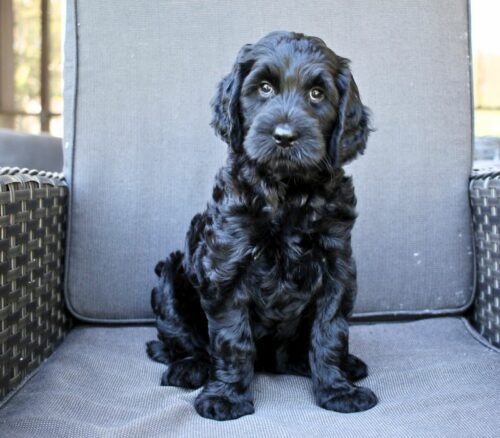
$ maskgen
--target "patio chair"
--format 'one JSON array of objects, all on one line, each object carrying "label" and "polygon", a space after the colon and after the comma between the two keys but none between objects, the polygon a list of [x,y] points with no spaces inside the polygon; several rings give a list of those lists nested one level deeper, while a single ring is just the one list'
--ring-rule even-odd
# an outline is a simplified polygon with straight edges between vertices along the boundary
[{"label": "patio chair", "polygon": [[[468,3],[464,0],[360,1],[356,0],[248,1],[69,0],[66,9],[64,170],[63,174],[10,169],[0,171],[0,385],[4,401],[0,411],[0,437],[173,436],[228,437],[499,436],[500,423],[499,173],[471,175],[472,139]],[[253,386],[256,414],[223,423],[198,417],[192,404],[199,391],[160,386],[160,377],[165,367],[146,358],[145,342],[155,337],[149,293],[155,283],[154,264],[174,249],[181,248],[190,219],[209,200],[214,174],[225,158],[225,146],[211,131],[209,102],[221,77],[230,69],[239,47],[279,28],[319,36],[340,55],[349,57],[364,103],[372,109],[374,128],[365,155],[349,166],[357,190],[359,218],[354,228],[353,245],[358,267],[359,290],[351,332],[351,351],[367,361],[370,376],[362,383],[376,392],[380,403],[369,411],[347,415],[324,410],[315,405],[309,378],[257,373]]]}]

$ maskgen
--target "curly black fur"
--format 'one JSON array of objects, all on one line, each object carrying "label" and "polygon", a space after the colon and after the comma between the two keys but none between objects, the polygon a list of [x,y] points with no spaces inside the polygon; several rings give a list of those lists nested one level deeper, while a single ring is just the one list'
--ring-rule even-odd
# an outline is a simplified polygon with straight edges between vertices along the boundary
[{"label": "curly black fur", "polygon": [[316,400],[321,407],[340,412],[354,412],[369,409],[377,403],[375,393],[352,382],[367,375],[366,365],[358,358],[348,353],[348,320],[356,296],[356,271],[351,248],[351,232],[355,219],[355,196],[351,178],[345,175],[342,166],[364,150],[369,132],[368,111],[362,104],[346,59],[337,56],[318,38],[290,32],[273,32],[256,43],[242,47],[231,73],[222,80],[212,104],[214,113],[212,127],[229,145],[227,162],[217,175],[212,199],[204,212],[194,217],[187,235],[185,253],[175,252],[155,268],[160,284],[152,291],[152,307],[157,317],[158,341],[150,341],[147,347],[150,358],[169,365],[161,384],[195,388],[205,385],[194,404],[201,416],[218,420],[234,419],[254,412],[253,398],[249,388],[255,370],[311,376]]}]

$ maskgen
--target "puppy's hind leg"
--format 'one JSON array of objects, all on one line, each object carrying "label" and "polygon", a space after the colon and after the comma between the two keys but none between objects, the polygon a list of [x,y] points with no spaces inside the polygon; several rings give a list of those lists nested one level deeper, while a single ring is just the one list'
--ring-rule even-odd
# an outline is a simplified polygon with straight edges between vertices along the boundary
[{"label": "puppy's hind leg", "polygon": [[353,382],[360,380],[368,376],[368,368],[364,361],[352,354],[348,354],[346,360],[342,363],[341,368],[346,374],[347,379]]},{"label": "puppy's hind leg", "polygon": [[[180,386],[195,387],[205,374],[203,370],[209,366],[204,364],[207,360],[207,354],[208,330],[206,317],[201,307],[197,292],[188,280],[182,266],[183,253],[179,252],[174,252],[163,262],[158,263],[155,270],[160,279],[158,287],[153,289],[151,297],[151,304],[156,317],[156,324],[158,331],[158,341],[148,341],[147,346],[147,353],[151,359],[171,366],[162,379],[162,384],[169,384]],[[187,377],[188,373],[192,373],[192,378]]]},{"label": "puppy's hind leg", "polygon": [[193,389],[203,386],[208,379],[210,366],[208,357],[194,356],[182,359],[172,362],[167,370],[163,374],[161,382],[161,385],[166,386],[175,386]]},{"label": "puppy's hind leg", "polygon": [[165,350],[163,342],[155,340],[151,340],[146,343],[146,350],[149,357],[153,360],[160,363],[169,364],[172,360],[168,351]]}]

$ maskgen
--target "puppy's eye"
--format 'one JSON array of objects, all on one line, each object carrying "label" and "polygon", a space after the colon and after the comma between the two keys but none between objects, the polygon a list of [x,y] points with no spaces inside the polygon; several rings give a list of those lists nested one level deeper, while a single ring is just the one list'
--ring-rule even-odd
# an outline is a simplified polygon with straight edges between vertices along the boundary
[{"label": "puppy's eye", "polygon": [[309,93],[310,100],[315,103],[317,103],[321,102],[324,98],[325,96],[323,90],[319,88],[315,87],[316,88],[312,88]]},{"label": "puppy's eye", "polygon": [[265,97],[269,97],[275,94],[275,90],[274,87],[268,82],[264,81],[260,83],[259,88],[259,92],[261,96]]}]

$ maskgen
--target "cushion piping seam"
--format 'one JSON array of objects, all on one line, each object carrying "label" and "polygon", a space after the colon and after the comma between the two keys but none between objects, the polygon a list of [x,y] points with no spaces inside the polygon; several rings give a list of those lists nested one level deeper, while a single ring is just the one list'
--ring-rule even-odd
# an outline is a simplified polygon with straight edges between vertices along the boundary
[{"label": "cushion piping seam", "polygon": [[500,354],[500,348],[497,347],[491,344],[476,331],[470,323],[465,317],[462,317],[461,319],[469,335],[479,343],[490,350],[498,354]]}]

